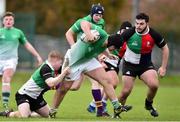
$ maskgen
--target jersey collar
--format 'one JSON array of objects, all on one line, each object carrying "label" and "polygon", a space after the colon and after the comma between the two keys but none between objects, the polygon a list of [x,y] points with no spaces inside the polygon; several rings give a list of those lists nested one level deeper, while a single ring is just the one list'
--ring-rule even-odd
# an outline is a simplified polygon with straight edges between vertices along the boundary
[{"label": "jersey collar", "polygon": [[138,32],[137,32],[136,28],[135,30],[138,35],[144,35],[148,34],[150,29],[149,30],[149,26],[147,26],[147,30],[148,29],[146,33],[142,34]]},{"label": "jersey collar", "polygon": [[46,60],[46,64],[48,64],[50,68],[54,71],[54,69],[50,63],[49,64],[48,60]]}]

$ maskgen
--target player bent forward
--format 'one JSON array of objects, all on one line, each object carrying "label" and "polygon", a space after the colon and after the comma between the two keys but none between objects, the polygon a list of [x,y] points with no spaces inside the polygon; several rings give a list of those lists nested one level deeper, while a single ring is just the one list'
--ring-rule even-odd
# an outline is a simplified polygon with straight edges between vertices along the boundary
[{"label": "player bent forward", "polygon": [[55,77],[55,71],[59,70],[62,64],[62,58],[59,52],[57,51],[51,51],[48,56],[48,60],[47,60],[33,73],[31,77],[18,91],[15,96],[17,105],[18,107],[18,111],[14,111],[9,110],[1,112],[0,111],[0,116],[17,117],[22,117],[24,118],[32,116],[32,112],[36,112],[38,114],[33,114],[34,115],[39,115],[43,117],[48,117],[52,115],[52,114],[48,105],[44,99],[43,96],[44,92],[45,92],[58,85],[62,80],[69,72],[69,67],[65,68],[61,74]]},{"label": "player bent forward", "polygon": [[[103,87],[106,94],[107,94],[111,101],[114,108],[114,117],[119,117],[119,114],[126,109],[124,109],[123,105],[122,107],[118,101],[116,94],[115,96],[115,91],[111,83],[110,82],[111,79],[107,74],[105,70],[100,63],[96,58],[98,55],[107,49],[108,40],[108,36],[106,32],[102,29],[86,21],[80,20],[80,28],[77,29],[83,33],[87,34],[86,35],[87,40],[89,40],[89,42],[85,42],[82,40],[77,40],[77,42],[72,46],[70,50],[68,50],[65,56],[65,60],[67,60],[63,63],[66,64],[67,62],[67,66],[70,66],[71,70],[70,74],[66,77],[64,81],[60,82],[62,83],[59,89],[56,91],[52,107],[52,109],[57,109],[66,94],[71,87],[73,83],[74,82],[78,81],[78,80],[82,74],[84,74],[95,80],[100,83]],[[94,43],[94,35],[92,34],[90,30],[94,30],[94,29],[98,31],[100,35],[100,38],[96,41]]]}]

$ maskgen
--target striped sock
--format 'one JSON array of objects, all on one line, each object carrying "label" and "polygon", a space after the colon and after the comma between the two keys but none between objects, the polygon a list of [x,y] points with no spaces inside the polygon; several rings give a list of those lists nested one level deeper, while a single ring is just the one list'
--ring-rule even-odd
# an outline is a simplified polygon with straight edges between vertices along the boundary
[{"label": "striped sock", "polygon": [[3,82],[2,85],[2,101],[4,109],[7,109],[8,108],[8,104],[10,96],[10,83],[7,83]]},{"label": "striped sock", "polygon": [[97,109],[97,113],[100,114],[102,114],[103,110],[102,101],[101,102],[102,99],[101,94],[101,90],[99,89],[93,89],[92,92],[92,94],[94,98]]}]

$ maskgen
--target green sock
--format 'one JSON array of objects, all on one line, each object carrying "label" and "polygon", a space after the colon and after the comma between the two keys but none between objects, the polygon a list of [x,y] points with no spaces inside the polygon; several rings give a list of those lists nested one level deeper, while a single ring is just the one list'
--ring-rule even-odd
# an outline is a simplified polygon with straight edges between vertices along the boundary
[{"label": "green sock", "polygon": [[115,100],[111,101],[114,108],[116,109],[121,106],[119,102],[117,101],[119,100]]},{"label": "green sock", "polygon": [[4,101],[2,101],[4,109],[7,109],[8,108],[8,104],[10,95],[10,92],[6,91],[7,92],[2,91],[2,100]]}]

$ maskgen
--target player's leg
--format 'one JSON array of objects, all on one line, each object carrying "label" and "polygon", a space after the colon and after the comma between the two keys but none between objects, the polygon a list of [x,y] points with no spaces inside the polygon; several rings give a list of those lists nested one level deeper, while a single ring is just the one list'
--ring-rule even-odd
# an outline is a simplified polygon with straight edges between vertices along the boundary
[{"label": "player's leg", "polygon": [[89,66],[88,64],[86,75],[87,75],[93,79],[99,82],[103,87],[106,94],[107,94],[111,101],[114,108],[115,117],[117,117],[122,111],[123,110],[124,110],[118,101],[118,100],[115,94],[115,91],[112,85],[109,81],[111,80],[109,76],[108,76],[106,72],[99,62],[95,59],[93,59],[93,61],[92,59],[90,63],[89,61]]},{"label": "player's leg", "polygon": [[4,67],[3,65],[2,84],[2,101],[4,109],[8,109],[8,104],[10,96],[11,88],[10,83],[16,69],[17,61],[18,60],[11,59],[13,60],[8,60],[3,63]]},{"label": "player's leg", "polygon": [[[34,112],[38,113],[41,117],[49,117],[50,111],[50,106],[49,108],[48,104],[47,104]],[[34,115],[37,116],[37,115],[38,114]],[[32,114],[31,115],[32,117]]]},{"label": "player's leg", "polygon": [[159,85],[158,77],[157,73],[154,69],[150,69],[150,70],[145,71],[140,77],[148,87],[149,88],[148,90],[147,97],[145,101],[145,108],[150,111],[151,115],[155,117],[157,117],[159,115],[157,111],[153,106],[152,103],[153,105],[153,100],[157,92]]},{"label": "player's leg", "polygon": [[[116,88],[119,83],[119,79],[116,71],[114,70],[110,70],[108,71],[107,72],[107,73],[111,79],[111,81],[110,81],[114,88],[115,90]],[[104,93],[102,100],[103,105],[104,113],[107,113],[108,115],[108,111],[106,107],[107,107],[107,102],[108,96],[105,94]]]},{"label": "player's leg", "polygon": [[123,75],[122,78],[123,85],[122,89],[118,98],[121,104],[124,105],[125,105],[127,98],[131,92],[133,88],[135,79],[135,77]]},{"label": "player's leg", "polygon": [[102,114],[103,111],[102,98],[101,92],[102,86],[96,81],[90,78],[88,79],[90,80],[92,85],[91,84],[92,88],[91,87],[92,91],[92,95],[94,99],[90,104],[87,109],[89,112],[95,112],[95,108],[97,108],[97,112],[96,116],[102,116],[103,112]]},{"label": "player's leg", "polygon": [[78,78],[80,79],[74,82],[73,83],[70,89],[71,91],[75,91],[79,90],[80,87],[84,79],[84,75],[82,74],[80,78]]},{"label": "player's leg", "polygon": [[52,109],[57,109],[62,101],[64,97],[68,91],[71,87],[73,83],[73,81],[62,81],[60,86],[56,91],[53,98]]}]

